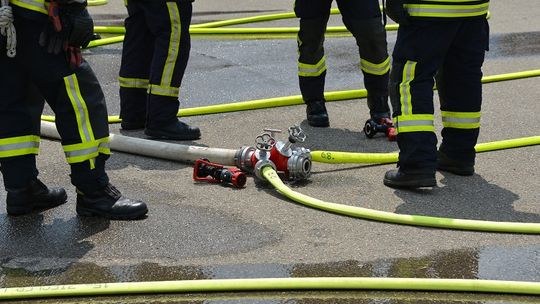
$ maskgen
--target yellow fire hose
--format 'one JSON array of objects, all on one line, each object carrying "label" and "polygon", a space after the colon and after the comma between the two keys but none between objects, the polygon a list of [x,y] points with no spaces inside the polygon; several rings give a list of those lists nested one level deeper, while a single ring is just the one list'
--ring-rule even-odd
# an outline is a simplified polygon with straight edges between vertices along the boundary
[{"label": "yellow fire hose", "polygon": [[416,215],[398,214],[359,207],[333,203],[322,201],[292,190],[283,183],[274,169],[269,166],[262,168],[262,175],[283,195],[301,204],[318,209],[349,216],[383,222],[416,226],[478,231],[514,233],[540,234],[540,223],[526,223],[504,222],[458,219],[435,217]]},{"label": "yellow fire hose", "polygon": [[[295,34],[299,31],[299,27],[276,27],[254,28],[220,28],[226,26],[237,25],[250,23],[270,21],[293,18],[297,18],[294,12],[263,15],[211,22],[199,24],[190,25],[190,34],[195,35],[256,35],[252,37],[242,37],[245,38],[251,38],[260,39],[262,35]],[[93,29],[95,33],[112,34],[125,34],[125,27],[121,26],[97,26]],[[92,41],[87,47],[88,48],[123,42],[124,36],[116,36],[111,38],[105,38]],[[327,27],[326,33],[330,34],[340,34],[350,32],[343,26]],[[399,26],[395,24],[386,25],[386,29],[390,31],[397,30]],[[331,9],[331,14],[340,14],[339,9]],[[94,0],[94,2],[101,1],[107,0]]]},{"label": "yellow fire hose", "polygon": [[[394,163],[398,161],[398,153],[355,153],[335,151],[312,151],[311,154],[313,161],[317,162],[334,164],[355,163],[375,163],[379,164],[390,163]],[[480,153],[492,151],[530,146],[535,145],[540,145],[540,136],[532,136],[530,137],[525,137],[477,144],[475,147],[476,152]]]},{"label": "yellow fire hose", "polygon": [[351,291],[420,291],[443,292],[493,293],[502,294],[540,295],[540,283],[536,282],[485,280],[463,279],[431,279],[409,278],[376,278],[354,277],[309,277],[307,278],[276,278],[242,279],[191,280],[169,281],[113,283],[42,286],[11,288],[0,289],[0,300],[25,300],[39,298],[49,298],[89,296],[132,295],[175,293],[203,293],[226,292],[293,291],[313,291],[328,290]]},{"label": "yellow fire hose", "polygon": [[[288,12],[286,13],[282,13],[262,15],[240,18],[224,20],[192,25],[191,28],[211,28],[228,26],[252,23],[271,21],[286,19],[290,19],[297,18],[295,12]],[[339,9],[335,8],[330,10],[330,14],[340,14]]]},{"label": "yellow fire hose", "polygon": [[89,6],[97,6],[104,5],[108,3],[108,0],[88,0],[87,2]]},{"label": "yellow fire hose", "polygon": [[[276,27],[254,28],[210,28],[196,27],[190,26],[190,34],[195,35],[226,35],[239,34],[243,35],[250,34],[295,34],[299,31],[299,27]],[[94,26],[94,33],[117,34],[125,34],[125,28],[121,26]],[[332,26],[327,28],[326,33],[346,33],[349,31],[343,26]],[[397,30],[398,25],[393,24],[385,26],[387,30]]]},{"label": "yellow fire hose", "polygon": [[[178,117],[183,117],[214,114],[250,110],[296,105],[303,104],[303,100],[301,95],[295,95],[293,96],[272,98],[223,104],[214,105],[183,109],[178,113]],[[506,81],[540,76],[540,69],[532,70],[510,73],[482,77],[483,84]],[[337,91],[325,93],[325,99],[329,102],[355,99],[366,98],[368,93],[364,88],[359,90]],[[117,123],[122,122],[118,116],[109,116],[109,123]],[[42,120],[54,122],[54,116],[43,115]]]}]

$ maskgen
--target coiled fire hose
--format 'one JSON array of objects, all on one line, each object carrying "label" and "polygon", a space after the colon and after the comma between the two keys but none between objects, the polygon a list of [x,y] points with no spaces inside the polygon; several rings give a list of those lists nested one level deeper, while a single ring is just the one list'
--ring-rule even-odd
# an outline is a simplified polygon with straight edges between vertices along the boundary
[{"label": "coiled fire hose", "polygon": [[16,46],[17,42],[16,37],[16,32],[14,24],[13,25],[14,19],[12,9],[9,4],[9,0],[1,0],[0,4],[0,35],[6,37],[6,53],[8,57],[12,58],[16,56]]}]

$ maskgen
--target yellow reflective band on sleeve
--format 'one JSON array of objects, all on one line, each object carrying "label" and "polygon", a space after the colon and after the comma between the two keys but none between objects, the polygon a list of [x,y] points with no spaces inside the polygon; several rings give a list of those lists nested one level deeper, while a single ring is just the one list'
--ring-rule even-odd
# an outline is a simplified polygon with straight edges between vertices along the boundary
[{"label": "yellow reflective band on sleeve", "polygon": [[309,64],[298,62],[298,74],[299,76],[308,77],[315,77],[320,76],[323,72],[327,70],[326,62],[326,58],[324,55],[317,64]]},{"label": "yellow reflective band on sleeve", "polygon": [[181,22],[180,13],[176,2],[166,2],[168,9],[171,26],[171,32],[169,42],[169,47],[167,57],[165,62],[161,80],[160,85],[163,87],[168,87],[172,86],[172,80],[174,73],[175,65],[178,58],[179,51],[180,47],[181,33]]},{"label": "yellow reflective band on sleeve", "polygon": [[18,6],[26,9],[45,14],[48,14],[48,10],[46,4],[44,0],[10,0],[10,3],[16,6]]},{"label": "yellow reflective band on sleeve", "polygon": [[147,92],[149,94],[163,96],[174,97],[178,97],[179,93],[179,88],[166,86],[162,86],[151,84],[149,84]]},{"label": "yellow reflective band on sleeve", "polygon": [[81,138],[81,142],[89,142],[94,141],[94,136],[89,118],[88,111],[85,100],[83,98],[80,91],[78,80],[75,74],[65,77],[64,80],[68,96],[71,102],[75,113],[80,136]]},{"label": "yellow reflective band on sleeve", "polygon": [[390,57],[387,57],[387,59],[381,63],[377,64],[373,63],[361,58],[360,63],[360,68],[365,72],[369,74],[376,75],[383,75],[389,72],[390,68]]},{"label": "yellow reflective band on sleeve", "polygon": [[[486,15],[488,12],[489,6],[489,2],[485,3],[479,4],[448,5],[449,4],[405,4],[404,6],[410,16],[417,17],[434,17],[445,18],[468,17],[472,17]],[[460,3],[462,1],[455,1]],[[451,1],[444,1],[447,2],[453,2]]]},{"label": "yellow reflective band on sleeve", "polygon": [[149,80],[147,79],[133,78],[122,77],[118,77],[119,81],[120,87],[129,88],[147,89],[149,84]]},{"label": "yellow reflective band on sleeve", "polygon": [[399,116],[395,118],[396,129],[398,133],[417,132],[435,132],[434,121],[434,114],[414,114],[412,115],[405,115]]},{"label": "yellow reflective band on sleeve", "polygon": [[70,164],[83,162],[89,160],[91,161],[95,158],[100,154],[110,154],[109,137],[99,139],[91,142],[87,142],[78,144],[68,145],[64,145],[63,148],[67,162]]},{"label": "yellow reflective band on sleeve", "polygon": [[15,137],[0,139],[0,158],[19,156],[31,154],[39,154],[40,137],[35,135],[28,135],[24,136]]},{"label": "yellow reflective band on sleeve", "polygon": [[412,105],[411,100],[412,100],[410,84],[414,79],[415,75],[415,71],[417,62],[411,61],[407,61],[403,68],[402,81],[399,86],[399,93],[400,97],[401,111],[402,115],[408,115],[412,114]]},{"label": "yellow reflective band on sleeve", "polygon": [[442,123],[445,128],[468,129],[476,129],[480,127],[481,112],[454,112],[442,111]]}]

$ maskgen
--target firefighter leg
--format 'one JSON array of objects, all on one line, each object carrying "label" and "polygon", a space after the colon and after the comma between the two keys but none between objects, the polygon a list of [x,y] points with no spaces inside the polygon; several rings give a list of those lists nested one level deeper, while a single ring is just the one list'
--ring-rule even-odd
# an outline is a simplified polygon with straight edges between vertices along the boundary
[{"label": "firefighter leg", "polygon": [[148,110],[145,134],[153,138],[158,138],[182,140],[192,140],[200,138],[201,134],[199,128],[190,126],[178,120],[177,115],[179,107],[179,90],[188,60],[190,49],[190,38],[189,29],[192,13],[192,5],[190,1],[178,0],[174,1],[146,1],[142,3],[148,25],[155,38],[154,51],[150,73],[150,82],[148,90]]},{"label": "firefighter leg", "polygon": [[77,187],[77,214],[84,216],[98,216],[113,219],[138,219],[147,213],[147,206],[142,202],[126,198],[110,183],[105,168],[105,163],[110,154],[106,104],[101,88],[95,75],[85,60],[75,72],[54,83],[46,83],[42,82],[40,87],[57,118],[56,125],[62,139],[62,144],[67,161],[71,167],[71,183]]},{"label": "firefighter leg", "polygon": [[0,79],[4,79],[0,84],[0,92],[3,92],[0,101],[0,167],[7,192],[6,206],[8,215],[24,215],[36,210],[48,209],[65,203],[67,199],[65,190],[60,188],[48,188],[37,178],[38,174],[35,155],[38,153],[40,140],[39,136],[40,116],[43,109],[44,101],[40,94],[31,83],[29,78],[17,61],[22,58],[8,59],[4,54],[0,54]]},{"label": "firefighter leg", "polygon": [[144,203],[122,197],[109,182],[105,169],[105,160],[109,157],[110,151],[108,144],[108,117],[103,93],[95,75],[86,61],[81,64],[74,72],[70,69],[63,53],[57,55],[46,53],[38,44],[42,24],[28,20],[16,27],[21,37],[29,37],[19,42],[22,68],[30,75],[32,81],[37,87],[56,115],[56,125],[62,139],[62,145],[67,160],[71,168],[71,182],[77,189],[77,212],[81,215],[95,215],[115,219],[132,219],[140,217],[148,211]]},{"label": "firefighter leg", "polygon": [[13,188],[21,188],[37,177],[38,173],[36,168],[35,155],[38,154],[40,140],[38,122],[35,116],[35,109],[41,106],[29,103],[27,96],[29,94],[30,80],[16,63],[19,59],[10,59],[4,54],[0,54],[0,64],[2,67],[0,70],[0,91],[2,95],[0,99],[0,163],[6,189]]},{"label": "firefighter leg", "polygon": [[482,100],[481,69],[488,43],[488,26],[486,20],[478,19],[479,20],[464,21],[448,51],[445,62],[437,75],[437,85],[440,98],[442,118],[443,122],[442,141],[439,151],[438,169],[461,175],[470,175],[474,174],[475,152],[474,147],[477,143],[480,127],[481,106]]},{"label": "firefighter leg", "polygon": [[343,17],[343,21],[347,28],[355,38],[359,49],[360,59],[360,67],[364,76],[364,85],[368,92],[368,98],[367,102],[370,110],[370,116],[377,120],[384,117],[390,118],[390,111],[388,103],[388,88],[390,64],[390,60],[387,49],[386,32],[383,25],[378,0],[352,1],[348,1],[338,0],[338,4]]},{"label": "firefighter leg", "polygon": [[147,91],[149,82],[150,68],[152,60],[154,41],[154,37],[147,27],[144,13],[140,6],[141,1],[130,1],[127,7],[128,12],[128,16],[125,21],[126,34],[123,42],[122,59],[119,76],[120,90],[120,117],[122,121],[121,125],[123,129],[128,130],[144,129],[145,128],[147,107]]},{"label": "firefighter leg", "polygon": [[398,132],[397,141],[400,149],[398,165],[400,170],[392,170],[387,172],[384,179],[384,184],[391,187],[407,187],[411,188],[436,186],[435,171],[437,162],[436,151],[437,138],[435,132],[433,117],[433,95],[434,77],[437,71],[442,64],[456,31],[456,26],[450,23],[441,23],[425,21],[416,23],[399,29],[397,40],[393,55],[393,66],[390,78],[390,94],[396,126]]},{"label": "firefighter leg", "polygon": [[326,71],[326,59],[324,53],[324,36],[330,13],[331,0],[310,1],[308,0],[296,0],[295,5],[295,13],[300,19],[300,28],[297,39],[299,56],[298,65],[299,84],[303,99],[307,106],[306,111],[308,123],[312,126],[319,127],[329,127],[329,121],[327,111],[325,106],[324,91]]}]

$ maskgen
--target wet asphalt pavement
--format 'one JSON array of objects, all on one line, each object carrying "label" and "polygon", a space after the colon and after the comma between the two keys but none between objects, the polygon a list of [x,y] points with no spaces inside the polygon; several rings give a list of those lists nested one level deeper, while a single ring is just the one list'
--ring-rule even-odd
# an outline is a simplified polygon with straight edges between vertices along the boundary
[{"label": "wet asphalt pavement", "polygon": [[[142,221],[127,222],[77,217],[74,203],[75,193],[69,182],[69,170],[58,142],[44,139],[38,162],[41,179],[49,185],[64,185],[70,198],[67,204],[40,214],[11,218],[5,212],[5,192],[0,192],[0,287],[11,287],[62,284],[229,278],[342,276],[489,279],[540,282],[540,235],[471,232],[404,226],[351,218],[308,208],[284,198],[269,185],[256,182],[250,177],[244,190],[219,185],[193,182],[191,165],[114,152],[107,166],[112,181],[124,194],[149,202],[149,216]],[[439,187],[416,191],[393,190],[382,185],[382,176],[395,165],[332,165],[315,163],[309,181],[290,186],[299,192],[327,201],[398,213],[485,220],[540,223],[540,147],[532,147],[478,154],[475,176],[465,177],[437,173]],[[251,39],[193,36],[191,56],[180,94],[181,108],[293,95],[298,95],[295,39]],[[297,106],[193,117],[182,119],[200,127],[203,135],[201,140],[181,143],[209,147],[235,149],[255,143],[255,137],[266,128],[285,129],[299,123],[309,137],[303,146],[312,150],[330,150],[360,152],[394,152],[398,146],[380,137],[368,140],[361,130],[369,112],[364,99],[328,103],[331,128],[317,129],[307,125],[304,106]],[[351,292],[275,293],[146,296],[133,298],[83,298],[34,302],[45,303],[537,303],[539,298],[516,296],[431,293]],[[540,7],[534,0],[492,1],[491,42],[484,67],[485,76],[540,68]],[[485,85],[480,142],[539,135],[540,121],[535,114],[540,112],[540,79],[531,78]],[[326,91],[363,89],[355,43],[351,37],[329,38],[325,44],[328,68]],[[194,23],[278,12],[290,11],[293,3],[283,0],[268,1],[242,0],[196,1],[194,8]],[[120,65],[121,45],[111,45],[85,51],[85,55],[101,81],[111,115],[119,112],[117,73]],[[120,0],[91,9],[97,24],[118,24],[125,12]],[[290,19],[248,26],[297,26],[297,20]],[[119,131],[119,125],[110,125],[112,133],[144,138],[142,132]],[[390,51],[395,43],[395,32],[388,35]],[[341,25],[339,17],[332,17],[330,25]]]}]

